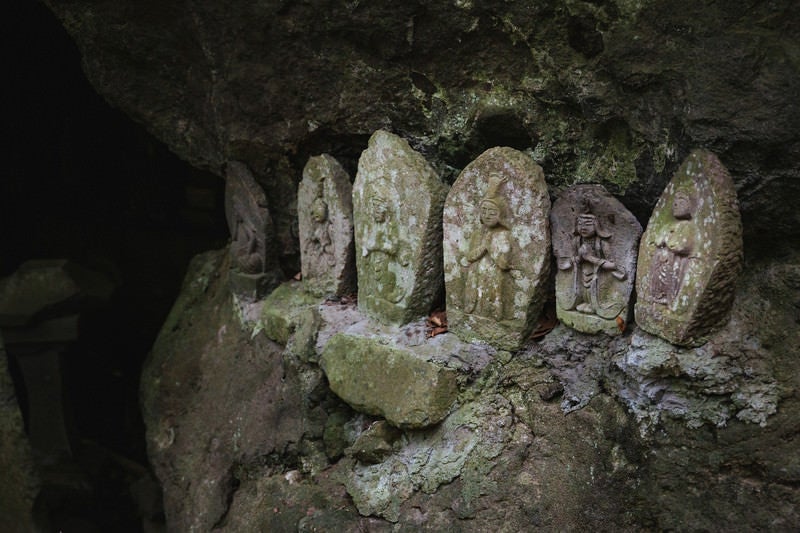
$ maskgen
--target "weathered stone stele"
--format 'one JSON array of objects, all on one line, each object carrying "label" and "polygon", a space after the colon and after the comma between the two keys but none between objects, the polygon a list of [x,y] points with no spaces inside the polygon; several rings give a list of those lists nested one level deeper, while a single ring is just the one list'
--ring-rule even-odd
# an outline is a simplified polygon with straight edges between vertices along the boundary
[{"label": "weathered stone stele", "polygon": [[326,154],[309,158],[303,172],[303,178],[298,188],[298,223],[303,283],[308,291],[318,296],[331,294],[342,295],[356,292],[356,277],[353,232],[352,186],[348,174],[335,158]]},{"label": "weathered stone stele", "polygon": [[552,229],[552,245],[557,267],[556,280],[556,310],[559,320],[578,331],[592,333],[620,334],[629,318],[629,302],[635,279],[638,245],[643,229],[633,214],[600,185],[584,184],[574,186],[564,191],[554,203],[550,217]]},{"label": "weathered stone stele", "polygon": [[635,306],[635,318],[640,327],[677,345],[696,346],[703,344],[709,334],[727,321],[733,303],[735,283],[742,266],[742,228],[735,189],[727,171],[715,155],[705,150],[694,150],[683,163],[661,195],[650,218],[640,246],[636,285],[638,300]]},{"label": "weathered stone stele", "polygon": [[279,283],[282,277],[272,239],[273,227],[264,192],[255,180],[247,166],[240,162],[234,161],[228,163],[226,173],[225,212],[232,240],[230,247],[232,270],[230,274],[230,283],[232,291],[248,301],[260,299]]},{"label": "weathered stone stele", "polygon": [[362,312],[387,324],[403,324],[428,313],[434,301],[441,291],[442,278],[441,247],[442,238],[441,217],[446,188],[427,161],[403,139],[380,129],[373,134],[360,158],[353,192],[356,256],[358,276],[358,305]]},{"label": "weathered stone stele", "polygon": [[427,360],[409,349],[384,344],[379,340],[366,337],[338,333],[329,340],[320,358],[320,364],[326,374],[332,391],[359,412],[382,416],[394,426],[402,428],[421,428],[437,423],[445,417],[456,398],[458,391],[456,370]]},{"label": "weathered stone stele", "polygon": [[550,263],[549,198],[542,169],[522,152],[506,147],[496,147],[486,151],[463,170],[448,194],[443,217],[444,241],[444,262],[449,330],[466,340],[481,339],[501,349],[512,350],[519,348],[531,332],[544,301],[543,285],[548,276]]}]

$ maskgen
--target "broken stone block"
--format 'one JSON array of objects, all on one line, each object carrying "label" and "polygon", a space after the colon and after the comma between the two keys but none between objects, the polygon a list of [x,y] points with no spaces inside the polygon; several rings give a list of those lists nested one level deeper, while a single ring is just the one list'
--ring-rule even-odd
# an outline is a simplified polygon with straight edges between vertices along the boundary
[{"label": "broken stone block", "polygon": [[298,188],[298,227],[300,242],[302,273],[303,282],[308,291],[318,296],[351,294],[356,292],[356,275],[353,232],[352,186],[347,172],[331,155],[323,154],[309,159],[303,171],[303,178]]},{"label": "broken stone block", "polygon": [[261,315],[263,330],[266,336],[279,344],[286,345],[304,314],[312,307],[317,305],[321,302],[312,295],[306,292],[302,283],[295,281],[289,281],[280,285],[264,299]]},{"label": "broken stone block", "polygon": [[367,148],[361,155],[353,191],[353,199],[359,295],[358,306],[364,313],[387,324],[403,324],[428,313],[436,298],[440,296],[442,283],[441,214],[446,192],[446,188],[424,157],[413,150],[405,140],[388,132],[379,130],[372,135]]},{"label": "broken stone block", "polygon": [[444,239],[444,265],[449,329],[465,340],[479,339],[505,350],[517,350],[531,333],[544,302],[544,284],[548,276],[550,263],[549,198],[542,168],[526,155],[509,147],[496,147],[486,151],[463,170],[448,194],[443,217]]},{"label": "broken stone block", "polygon": [[338,333],[328,341],[320,358],[320,364],[328,379],[331,390],[354,409],[363,413],[380,416],[396,427],[403,428],[420,428],[436,424],[446,416],[455,401],[458,391],[457,370],[428,360],[410,349],[389,345],[373,338]]},{"label": "broken stone block", "polygon": [[230,247],[232,266],[229,278],[229,282],[232,292],[246,300],[253,301],[261,299],[273,289],[281,280],[283,276],[278,264],[277,253],[274,244],[274,230],[265,195],[245,164],[233,160],[227,166],[225,201],[226,216],[232,240]]},{"label": "broken stone block", "polygon": [[727,322],[733,304],[735,284],[742,267],[743,251],[741,222],[735,189],[727,170],[713,153],[703,150],[695,150],[686,159],[663,192],[652,213],[640,245],[636,285],[638,300],[635,306],[635,320],[641,328],[676,345],[698,346],[706,342],[707,336]]},{"label": "broken stone block", "polygon": [[559,321],[583,333],[606,333],[610,335],[620,334],[629,320],[629,302],[635,279],[638,245],[642,232],[642,227],[630,211],[600,185],[583,184],[572,187],[564,191],[554,203],[550,217],[552,229],[552,244],[557,266],[556,281],[556,311]]}]

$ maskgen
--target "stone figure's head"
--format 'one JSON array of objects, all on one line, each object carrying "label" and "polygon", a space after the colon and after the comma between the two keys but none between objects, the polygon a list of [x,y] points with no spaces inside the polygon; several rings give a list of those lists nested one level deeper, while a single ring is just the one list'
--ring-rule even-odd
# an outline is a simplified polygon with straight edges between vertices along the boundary
[{"label": "stone figure's head", "polygon": [[489,178],[489,184],[486,195],[482,199],[479,205],[480,217],[480,222],[487,227],[492,228],[499,226],[505,227],[504,221],[506,208],[506,203],[504,198],[499,192],[500,186],[507,181],[507,178],[498,174],[492,174]]},{"label": "stone figure's head", "polygon": [[691,195],[686,190],[677,190],[673,198],[672,207],[672,213],[675,218],[679,220],[686,220],[691,219],[694,209],[694,203]]},{"label": "stone figure's head", "polygon": [[480,202],[480,222],[484,225],[491,228],[500,225],[500,207],[496,201],[492,199],[486,198]]},{"label": "stone figure's head", "polygon": [[586,238],[595,236],[597,233],[597,220],[595,215],[591,214],[579,214],[577,218],[577,228],[576,232],[582,237]]},{"label": "stone figure's head", "polygon": [[313,202],[311,206],[311,217],[316,223],[320,223],[324,222],[327,218],[327,205],[322,198],[317,197]]},{"label": "stone figure's head", "polygon": [[582,202],[582,212],[576,217],[576,225],[574,233],[583,238],[588,238],[598,236],[602,238],[606,238],[610,237],[610,233],[602,229],[599,220],[596,215],[592,213],[592,207],[591,203],[588,199],[584,198]]}]

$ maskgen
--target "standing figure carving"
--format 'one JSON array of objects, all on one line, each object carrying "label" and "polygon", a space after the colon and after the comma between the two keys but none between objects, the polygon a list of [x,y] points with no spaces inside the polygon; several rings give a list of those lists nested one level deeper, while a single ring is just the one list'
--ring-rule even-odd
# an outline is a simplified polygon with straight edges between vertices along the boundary
[{"label": "standing figure carving", "polygon": [[618,320],[628,322],[628,309],[636,263],[637,244],[642,232],[641,226],[632,214],[600,185],[577,185],[565,191],[555,202],[551,216],[553,231],[553,247],[557,263],[556,290],[557,314],[561,321],[573,328],[588,333],[604,332],[610,334],[620,333]]},{"label": "standing figure carving", "polygon": [[654,243],[656,249],[651,266],[650,284],[652,299],[655,303],[667,306],[673,311],[677,311],[679,307],[684,307],[688,302],[686,298],[679,297],[686,278],[690,271],[690,263],[700,259],[698,247],[698,229],[692,218],[695,203],[687,191],[680,190],[675,193],[671,208],[673,221],[665,226],[660,233],[655,236]]},{"label": "standing figure carving", "polygon": [[639,251],[639,268],[636,281],[638,300],[635,307],[636,322],[643,329],[680,346],[697,346],[706,342],[709,335],[725,324],[729,317],[734,298],[734,287],[742,266],[742,229],[735,189],[727,170],[713,153],[703,150],[695,150],[685,160],[666,187],[651,214]]},{"label": "standing figure carving", "polygon": [[356,290],[353,232],[352,188],[349,175],[334,157],[326,154],[310,157],[303,171],[303,178],[298,188],[298,229],[300,244],[303,283],[307,292],[320,296],[349,294]]},{"label": "standing figure carving", "polygon": [[515,350],[521,347],[532,331],[544,301],[544,286],[550,267],[549,196],[542,169],[526,154],[508,147],[495,147],[486,151],[463,170],[449,192],[443,214],[445,286],[449,329],[464,340],[481,340],[503,350]]},{"label": "standing figure carving", "polygon": [[[406,267],[409,263],[406,252],[407,245],[400,236],[397,220],[392,215],[388,201],[380,190],[376,189],[368,197],[368,209],[373,223],[364,231],[364,240],[362,246],[362,253],[366,265],[372,275],[372,279],[377,282],[372,286],[372,297],[377,298],[389,304],[395,304],[401,301],[406,294],[404,289],[398,282],[395,265]],[[381,190],[390,190],[387,185]]]},{"label": "standing figure carving", "polygon": [[397,325],[407,323],[429,313],[437,297],[441,296],[442,274],[442,258],[441,217],[446,191],[446,186],[423,156],[411,148],[407,141],[391,133],[379,130],[372,135],[367,148],[360,157],[353,192],[356,256],[358,276],[358,309],[383,323]]},{"label": "standing figure carving", "polygon": [[322,266],[333,267],[335,264],[333,241],[331,234],[331,227],[328,217],[328,207],[321,195],[313,201],[311,208],[310,216],[313,223],[313,229],[310,238],[307,242],[306,249],[308,255],[316,255]]},{"label": "standing figure carving", "polygon": [[495,175],[490,177],[488,192],[479,205],[480,229],[471,235],[467,252],[460,262],[466,270],[466,284],[464,290],[464,309],[466,313],[499,320],[513,319],[513,280],[511,276],[514,251],[513,238],[508,223],[505,219],[506,203],[497,189],[508,180],[504,177]]},{"label": "standing figure carving", "polygon": [[234,200],[235,222],[232,230],[231,253],[234,264],[240,272],[247,274],[261,274],[264,270],[264,252],[265,248],[264,235],[260,235],[253,223],[247,216],[247,210],[240,200]]}]

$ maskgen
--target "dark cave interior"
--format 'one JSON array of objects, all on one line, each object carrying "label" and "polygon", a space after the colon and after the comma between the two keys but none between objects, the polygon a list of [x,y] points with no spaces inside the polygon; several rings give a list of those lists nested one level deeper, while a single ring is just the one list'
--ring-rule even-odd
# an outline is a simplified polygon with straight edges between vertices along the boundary
[{"label": "dark cave interior", "polygon": [[[140,527],[125,480],[125,464],[146,470],[144,428],[138,406],[139,373],[146,356],[176,296],[190,257],[202,251],[223,246],[228,238],[223,209],[224,182],[216,176],[192,168],[119,111],[110,107],[92,88],[81,71],[79,51],[49,9],[37,2],[16,0],[2,23],[7,84],[4,102],[5,155],[0,182],[0,225],[3,229],[0,259],[0,278],[12,274],[23,262],[33,259],[68,259],[113,281],[115,289],[108,304],[81,314],[78,340],[62,353],[65,405],[73,425],[74,456],[55,478],[43,474],[43,495],[51,527],[62,528],[71,523],[106,531],[137,531]],[[23,416],[27,418],[26,391],[13,356],[8,359]],[[90,490],[63,489],[89,483]]]}]

